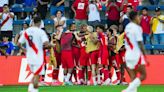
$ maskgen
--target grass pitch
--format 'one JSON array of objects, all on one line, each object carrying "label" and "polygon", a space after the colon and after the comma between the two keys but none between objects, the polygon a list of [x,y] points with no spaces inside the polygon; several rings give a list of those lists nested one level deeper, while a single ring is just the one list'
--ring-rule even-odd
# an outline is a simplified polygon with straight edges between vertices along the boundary
[{"label": "grass pitch", "polygon": [[[124,86],[118,85],[116,86],[53,86],[41,87],[39,88],[39,92],[120,92],[128,86]],[[138,88],[138,92],[164,92],[164,85],[143,85]],[[27,92],[27,86],[1,86],[0,88],[0,92]]]}]

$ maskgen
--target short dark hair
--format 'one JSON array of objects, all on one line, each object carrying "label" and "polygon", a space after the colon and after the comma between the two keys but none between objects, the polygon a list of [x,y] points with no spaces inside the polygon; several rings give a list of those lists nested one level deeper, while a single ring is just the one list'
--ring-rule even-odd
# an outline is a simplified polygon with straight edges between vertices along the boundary
[{"label": "short dark hair", "polygon": [[8,7],[10,6],[8,4],[4,4],[3,7],[7,6]]},{"label": "short dark hair", "polygon": [[135,18],[138,14],[138,12],[132,11],[129,13],[129,16],[130,20],[134,20]]},{"label": "short dark hair", "polygon": [[69,26],[69,31],[74,24],[75,26],[75,23],[71,23]]},{"label": "short dark hair", "polygon": [[128,5],[127,8],[129,8],[133,9],[132,5]]},{"label": "short dark hair", "polygon": [[143,7],[142,10],[144,10],[148,11],[148,8],[147,7]]},{"label": "short dark hair", "polygon": [[104,31],[105,31],[105,29],[104,25],[96,25],[96,29],[98,27]]},{"label": "short dark hair", "polygon": [[41,22],[41,18],[39,17],[34,17],[33,22],[35,23],[33,24],[40,23]]},{"label": "short dark hair", "polygon": [[59,10],[58,9],[55,13],[56,16],[58,12],[61,12],[61,15],[63,15],[63,11]]}]

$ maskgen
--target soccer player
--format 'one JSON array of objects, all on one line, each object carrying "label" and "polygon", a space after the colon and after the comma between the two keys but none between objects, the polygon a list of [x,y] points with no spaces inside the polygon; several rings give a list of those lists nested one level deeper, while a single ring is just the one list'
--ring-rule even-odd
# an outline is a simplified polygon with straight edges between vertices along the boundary
[{"label": "soccer player", "polygon": [[[48,48],[52,46],[49,42],[49,40],[45,32],[43,32],[45,31],[39,28],[39,27],[41,23],[41,18],[37,17],[35,17],[34,20],[34,25],[31,27],[25,30],[21,36],[18,42],[18,46],[24,51],[26,52],[26,54],[27,60],[31,70],[34,75],[28,88],[28,92],[39,92],[38,87],[39,75],[43,75],[44,73],[44,65],[45,65],[44,61],[43,48]],[[26,50],[21,44],[25,43],[26,43]]]},{"label": "soccer player", "polygon": [[[75,82],[73,83],[78,84],[77,73],[77,72],[79,65],[80,51],[80,45],[78,43],[77,39],[73,39],[72,44],[72,48],[73,58],[75,62],[74,61],[75,65],[75,66],[72,73],[72,77],[73,75],[75,79]],[[74,24],[71,26],[70,27],[71,32],[77,32],[76,27],[76,25]],[[69,78],[72,79],[72,78],[73,77]],[[75,38],[74,34],[73,35]]]},{"label": "soccer player", "polygon": [[[60,31],[59,35],[58,35],[57,39],[60,40],[61,48],[61,60],[62,66],[64,70],[64,79],[65,85],[72,85],[72,82],[70,80],[73,69],[75,65],[74,66],[74,62],[72,50],[72,43],[74,38],[73,33],[71,30],[68,30],[63,33],[62,32],[64,31]],[[75,25],[73,22],[70,26],[71,27]]]},{"label": "soccer player", "polygon": [[62,25],[58,25],[57,27],[56,25],[56,30],[58,30],[54,33],[53,34],[51,40],[52,43],[56,45],[55,46],[54,51],[57,63],[57,66],[54,70],[53,68],[52,76],[53,80],[52,85],[61,85],[61,84],[58,79],[59,71],[59,67],[61,64],[61,51],[60,40],[57,39],[57,36],[60,35],[60,31],[63,31],[63,26]]},{"label": "soccer player", "polygon": [[119,61],[120,61],[119,53],[116,49],[117,42],[118,38],[118,27],[116,25],[112,25],[109,30],[110,32],[111,30],[112,35],[109,39],[109,46],[108,44],[109,48],[110,55],[109,59],[110,58],[109,62],[110,60],[110,68],[113,67],[115,69],[116,73],[117,79],[114,83],[114,85],[116,85],[120,83],[120,78],[121,74],[119,69],[120,65]]},{"label": "soccer player", "polygon": [[[128,69],[131,80],[131,81],[128,87],[124,90],[121,92],[137,92],[137,86],[138,88],[141,84],[141,80],[142,81],[146,79],[146,74],[145,63],[146,65],[145,59],[147,59],[143,57],[145,57],[145,52],[143,42],[142,31],[143,33],[141,26],[139,26],[140,22],[140,18],[137,12],[132,11],[132,12],[129,13],[129,17],[131,21],[126,27],[125,30],[125,45],[126,51],[125,56],[126,64],[129,69]],[[135,76],[137,75],[135,74],[140,73],[140,77]]]},{"label": "soccer player", "polygon": [[[88,25],[85,24],[81,25],[81,29],[79,33],[77,34],[75,34],[75,36],[78,40],[78,42],[80,45],[80,52],[79,67],[79,84],[82,85],[86,84],[86,82],[87,80],[87,85],[88,85],[92,84],[90,83],[91,77],[91,69],[90,64],[91,66],[89,59],[90,61],[90,54],[86,52],[86,41],[85,37],[88,33],[87,26]],[[84,76],[85,74],[85,70],[87,70],[88,77],[88,81],[87,79],[85,80]],[[76,37],[77,36],[79,37]]]},{"label": "soccer player", "polygon": [[94,85],[97,85],[99,83],[96,81],[96,77],[98,74],[98,59],[100,59],[99,53],[99,49],[100,45],[98,37],[97,32],[93,32],[93,27],[92,26],[88,26],[87,28],[89,32],[88,35],[85,36],[86,41],[87,43],[86,48],[86,52],[89,53],[90,53],[91,65],[92,73],[92,77]]},{"label": "soccer player", "polygon": [[[109,61],[108,56],[109,58],[108,45],[108,39],[107,35],[103,32],[105,31],[105,27],[102,25],[97,25],[96,28],[96,30],[98,34],[101,45],[100,46],[100,55],[99,53],[100,57],[101,60],[99,64],[99,70],[101,71],[98,71],[104,74],[104,81],[103,85],[107,85],[110,84],[111,80],[110,82],[109,73],[108,66],[109,64],[108,59]],[[100,79],[100,75],[98,75],[98,82],[100,82],[101,78]]]}]

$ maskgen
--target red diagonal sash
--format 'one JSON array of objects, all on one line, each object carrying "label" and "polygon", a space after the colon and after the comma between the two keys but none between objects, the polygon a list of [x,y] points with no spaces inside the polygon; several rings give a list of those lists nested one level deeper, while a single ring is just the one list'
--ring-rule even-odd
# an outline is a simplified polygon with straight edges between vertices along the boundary
[{"label": "red diagonal sash", "polygon": [[125,36],[124,36],[127,42],[131,49],[133,49],[133,45],[130,41],[130,40],[127,36],[125,32]]},{"label": "red diagonal sash", "polygon": [[38,54],[38,49],[37,49],[35,44],[31,41],[27,33],[25,31],[24,35],[29,44],[29,46],[33,49],[36,54]]},{"label": "red diagonal sash", "polygon": [[3,22],[2,20],[1,27],[8,21],[10,17],[8,15],[7,17]]}]

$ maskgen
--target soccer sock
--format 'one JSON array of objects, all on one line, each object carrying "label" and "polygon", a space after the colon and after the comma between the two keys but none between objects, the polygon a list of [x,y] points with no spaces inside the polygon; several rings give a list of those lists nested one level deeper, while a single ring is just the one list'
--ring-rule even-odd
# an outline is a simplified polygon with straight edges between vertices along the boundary
[{"label": "soccer sock", "polygon": [[32,92],[33,88],[34,90],[34,86],[31,82],[28,87],[28,91],[31,92]]},{"label": "soccer sock", "polygon": [[34,88],[32,92],[39,92],[39,90]]},{"label": "soccer sock", "polygon": [[109,78],[112,79],[112,74],[110,70],[109,73]]},{"label": "soccer sock", "polygon": [[67,82],[68,82],[71,76],[70,72],[69,74],[68,72],[65,80]]},{"label": "soccer sock", "polygon": [[75,80],[76,83],[77,81],[77,74],[75,69],[74,68],[73,73]]},{"label": "soccer sock", "polygon": [[104,81],[109,78],[109,72],[106,68],[104,71]]},{"label": "soccer sock", "polygon": [[89,71],[88,69],[88,81],[92,80],[91,79],[91,74],[92,74],[90,69]]},{"label": "soccer sock", "polygon": [[141,80],[139,78],[135,78],[129,85],[127,89],[128,90],[133,90],[140,86],[141,84]]},{"label": "soccer sock", "polygon": [[120,80],[121,76],[120,70],[116,70],[117,80]]},{"label": "soccer sock", "polygon": [[100,85],[101,81],[101,75],[99,73],[97,76],[97,81]]},{"label": "soccer sock", "polygon": [[93,83],[96,84],[97,84],[96,79],[96,77],[94,76],[91,78],[93,79]]},{"label": "soccer sock", "polygon": [[66,82],[67,75],[64,75],[64,82]]},{"label": "soccer sock", "polygon": [[53,74],[52,78],[56,80],[58,80],[58,77],[59,71],[60,70],[56,69],[54,71],[53,69]]},{"label": "soccer sock", "polygon": [[125,76],[124,75],[122,82],[126,82]]}]

